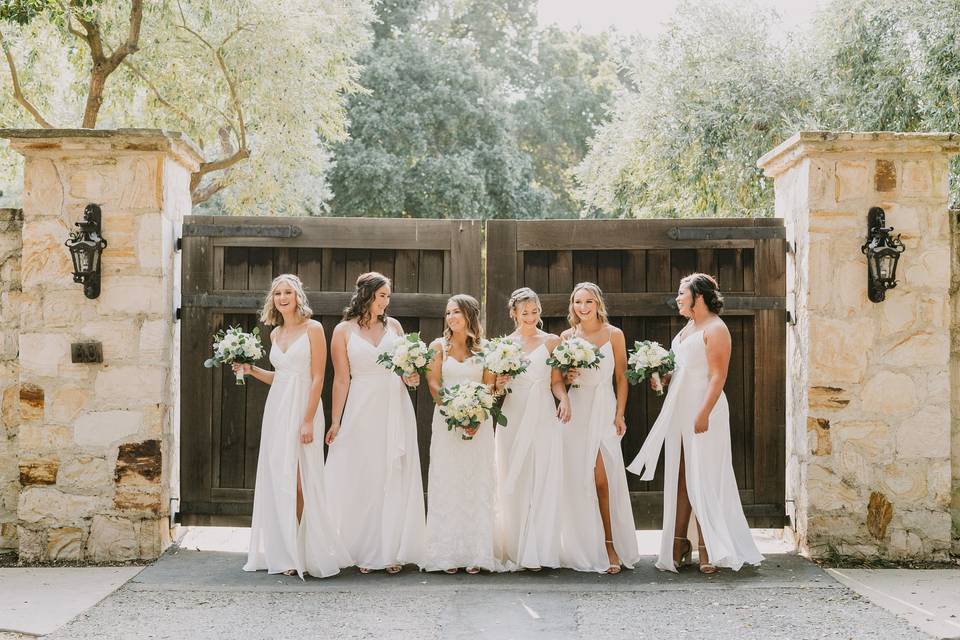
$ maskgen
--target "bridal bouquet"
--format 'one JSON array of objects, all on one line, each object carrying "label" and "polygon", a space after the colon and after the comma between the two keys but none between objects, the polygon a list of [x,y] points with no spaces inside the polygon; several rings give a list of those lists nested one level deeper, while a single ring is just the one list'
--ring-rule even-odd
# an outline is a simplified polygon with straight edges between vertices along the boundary
[{"label": "bridal bouquet", "polygon": [[444,417],[450,431],[456,428],[460,429],[462,439],[470,440],[474,437],[465,433],[469,429],[475,429],[492,415],[497,425],[505,426],[507,422],[506,418],[495,406],[495,398],[486,385],[476,382],[463,382],[449,387],[441,387],[440,392],[440,412]]},{"label": "bridal bouquet", "polygon": [[650,377],[653,381],[657,395],[663,395],[664,391],[660,376],[675,370],[675,357],[673,352],[666,349],[654,341],[636,341],[635,345],[628,358],[628,367],[626,373],[628,379],[631,384],[637,384]]},{"label": "bridal bouquet", "polygon": [[[213,357],[206,360],[203,365],[208,368],[226,364],[231,365],[235,363],[246,364],[251,364],[264,357],[264,349],[260,339],[260,332],[259,327],[255,327],[250,333],[244,332],[241,327],[237,326],[218,331],[213,338]],[[245,385],[243,372],[235,372],[236,385]]]},{"label": "bridal bouquet", "polygon": [[[573,336],[563,340],[555,347],[551,356],[547,359],[546,364],[565,373],[572,369],[589,369],[598,368],[600,360],[603,356],[600,349],[584,338]],[[579,387],[575,384],[571,388]]]},{"label": "bridal bouquet", "polygon": [[524,372],[531,362],[525,354],[519,341],[508,337],[498,337],[482,343],[480,354],[485,368],[494,374],[514,377]]},{"label": "bridal bouquet", "polygon": [[419,333],[404,334],[395,344],[392,350],[381,353],[377,358],[377,362],[400,376],[407,376],[417,373],[424,375],[428,370],[428,363],[432,360],[436,353],[434,349],[428,347],[420,338]]}]

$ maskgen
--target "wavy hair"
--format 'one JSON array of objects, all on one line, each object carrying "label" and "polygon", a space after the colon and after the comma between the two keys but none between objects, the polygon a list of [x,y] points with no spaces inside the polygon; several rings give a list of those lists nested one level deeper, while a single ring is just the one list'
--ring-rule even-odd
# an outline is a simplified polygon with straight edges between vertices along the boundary
[{"label": "wavy hair", "polygon": [[[535,302],[538,308],[542,311],[542,306],[537,293],[528,287],[522,287],[512,292],[507,304],[510,317],[518,327],[519,323],[516,314],[517,307],[521,304],[527,302]],[[539,323],[542,327],[542,317]]]},{"label": "wavy hair", "polygon": [[291,274],[282,274],[273,279],[269,290],[265,298],[263,307],[260,313],[260,321],[264,324],[270,326],[283,326],[283,315],[276,308],[273,301],[274,292],[280,284],[289,284],[295,293],[297,302],[297,313],[305,319],[311,318],[313,313],[309,306],[307,297],[302,283],[298,276]]},{"label": "wavy hair", "polygon": [[[466,342],[468,352],[472,354],[478,349],[483,336],[483,330],[480,323],[480,303],[470,295],[464,294],[457,294],[449,298],[448,302],[454,302],[465,318]],[[447,344],[451,344],[452,338],[452,332],[446,322],[444,324],[443,337]]]},{"label": "wavy hair", "polygon": [[[343,320],[347,321],[356,318],[360,327],[367,327],[372,319],[370,315],[370,308],[376,293],[382,286],[391,286],[391,279],[378,272],[369,272],[360,275],[356,280],[355,289],[348,305],[343,311]],[[375,319],[386,326],[386,312]]]},{"label": "wavy hair", "polygon": [[574,310],[574,299],[578,291],[585,290],[591,294],[596,299],[597,305],[597,316],[601,323],[608,323],[608,314],[602,292],[598,285],[591,282],[582,282],[575,285],[570,295],[567,319],[571,327],[575,329],[581,322],[579,317]]},{"label": "wavy hair", "polygon": [[701,297],[709,311],[719,315],[722,311],[724,304],[724,300],[719,288],[717,281],[711,276],[703,273],[693,273],[681,279],[680,286],[686,286],[691,293],[695,305],[697,297]]}]

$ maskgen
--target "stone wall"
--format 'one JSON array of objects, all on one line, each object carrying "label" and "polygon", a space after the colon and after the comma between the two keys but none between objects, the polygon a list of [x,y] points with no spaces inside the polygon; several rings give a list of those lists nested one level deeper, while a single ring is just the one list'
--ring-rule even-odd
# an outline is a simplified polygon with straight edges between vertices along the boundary
[{"label": "stone wall", "polygon": [[16,551],[16,513],[19,488],[17,442],[20,406],[19,397],[18,333],[20,320],[19,309],[22,212],[18,209],[0,209],[0,553]]},{"label": "stone wall", "polygon": [[[893,558],[945,559],[951,548],[951,414],[950,349],[951,307],[949,303],[951,237],[948,210],[948,158],[960,149],[960,138],[950,134],[839,134],[816,132],[798,134],[762,158],[759,163],[775,181],[777,216],[784,218],[794,251],[788,262],[788,296],[796,322],[788,332],[788,434],[787,497],[801,549],[813,555],[836,553]],[[865,241],[868,208],[882,206],[907,247],[898,272],[899,286],[877,305],[866,298],[867,267],[859,246]]]},{"label": "stone wall", "polygon": [[[25,158],[19,392],[18,474],[21,487],[17,509],[17,547],[22,561],[114,561],[156,557],[169,542],[169,504],[176,477],[178,377],[178,337],[174,316],[179,257],[174,248],[183,215],[190,212],[189,176],[201,158],[192,145],[178,135],[154,130],[89,131],[77,130],[15,131],[0,131]],[[98,299],[85,299],[81,286],[72,282],[70,257],[63,243],[87,203],[100,203],[104,238],[110,243],[102,256],[102,292]],[[79,364],[71,362],[70,343],[92,341],[102,343],[103,363]]]},{"label": "stone wall", "polygon": [[960,208],[950,211],[950,217],[952,236],[952,246],[950,304],[952,312],[951,341],[951,360],[950,375],[952,394],[952,440],[951,444],[952,460],[952,496],[951,505],[953,548],[952,552],[954,556],[960,556]]}]

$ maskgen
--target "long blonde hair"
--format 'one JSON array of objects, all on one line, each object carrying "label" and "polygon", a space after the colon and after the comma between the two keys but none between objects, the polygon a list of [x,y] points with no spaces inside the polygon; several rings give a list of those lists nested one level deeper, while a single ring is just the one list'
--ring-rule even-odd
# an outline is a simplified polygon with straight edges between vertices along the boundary
[{"label": "long blonde hair", "polygon": [[[507,305],[510,317],[514,322],[516,327],[520,325],[516,315],[517,307],[521,304],[527,302],[535,302],[542,314],[542,306],[537,293],[528,287],[523,287],[514,291],[509,298]],[[542,327],[542,317],[539,323]]]},{"label": "long blonde hair", "polygon": [[[465,318],[466,344],[468,353],[474,353],[479,346],[483,336],[483,331],[480,322],[480,303],[470,295],[464,294],[457,294],[449,298],[448,302],[454,302]],[[452,343],[452,331],[445,321],[443,335],[445,341],[448,346]]]},{"label": "long blonde hair", "polygon": [[260,321],[264,324],[270,326],[283,326],[283,316],[276,308],[273,301],[274,292],[279,285],[284,283],[289,284],[295,293],[297,302],[297,312],[302,318],[307,319],[311,318],[313,313],[308,303],[308,299],[300,279],[295,274],[282,274],[274,278],[265,299],[263,307],[260,313]]},{"label": "long blonde hair", "polygon": [[608,322],[608,314],[602,292],[598,285],[591,282],[582,282],[575,285],[570,295],[567,319],[571,327],[576,329],[581,322],[579,316],[575,313],[574,306],[574,299],[577,292],[581,290],[585,290],[595,297],[597,304],[597,315],[600,322],[604,324]]}]

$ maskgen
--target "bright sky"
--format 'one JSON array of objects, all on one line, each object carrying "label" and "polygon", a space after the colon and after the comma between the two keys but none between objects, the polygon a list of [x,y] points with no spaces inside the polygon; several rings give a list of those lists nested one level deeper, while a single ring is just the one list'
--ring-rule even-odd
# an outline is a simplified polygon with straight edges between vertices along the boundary
[{"label": "bright sky", "polygon": [[[612,26],[623,32],[638,32],[646,36],[654,36],[660,32],[663,21],[671,16],[681,0],[539,0],[539,21],[542,26],[555,23],[564,28],[573,28],[579,24],[585,31],[592,33],[600,32]],[[775,8],[784,18],[785,26],[795,26],[810,20],[818,6],[825,6],[830,0],[757,0],[759,4]],[[724,0],[733,4],[739,0]]]}]

